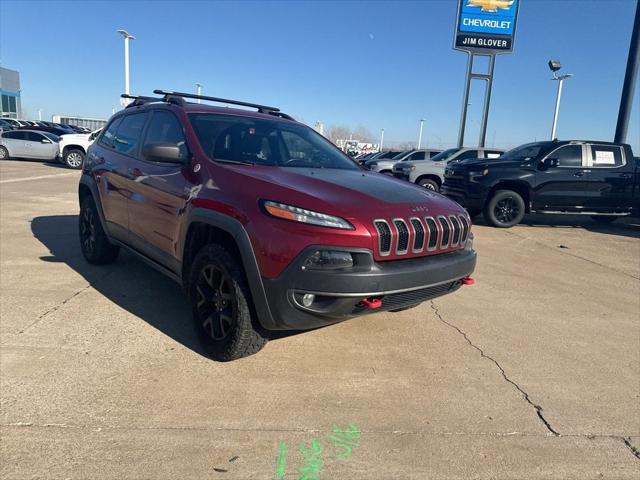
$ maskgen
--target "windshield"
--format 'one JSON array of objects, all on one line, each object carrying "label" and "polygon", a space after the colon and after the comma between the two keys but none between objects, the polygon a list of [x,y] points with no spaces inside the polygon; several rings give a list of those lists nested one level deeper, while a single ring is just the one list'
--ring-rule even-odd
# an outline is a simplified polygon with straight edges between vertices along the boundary
[{"label": "windshield", "polygon": [[518,161],[523,161],[523,162],[536,157],[540,154],[542,148],[540,144],[536,143],[531,143],[520,146],[508,151],[501,156],[501,160]]},{"label": "windshield", "polygon": [[359,166],[327,140],[309,127],[296,123],[239,116],[202,113],[195,113],[188,116],[203,149],[212,160],[225,162],[285,167],[307,167],[357,170]]},{"label": "windshield", "polygon": [[460,149],[456,148],[452,148],[444,151],[436,155],[431,158],[432,161],[439,161],[446,160],[452,156],[460,150]]}]

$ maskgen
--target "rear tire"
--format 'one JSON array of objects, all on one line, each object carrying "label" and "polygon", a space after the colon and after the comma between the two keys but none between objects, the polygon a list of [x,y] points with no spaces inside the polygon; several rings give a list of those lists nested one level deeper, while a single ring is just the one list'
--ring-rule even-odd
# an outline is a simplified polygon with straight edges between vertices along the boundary
[{"label": "rear tire", "polygon": [[439,192],[439,187],[438,183],[433,180],[429,179],[421,179],[418,183],[421,187],[437,192]]},{"label": "rear tire", "polygon": [[63,163],[70,168],[75,169],[81,169],[85,155],[83,151],[78,149],[70,149],[65,152],[63,158]]},{"label": "rear tire", "polygon": [[0,160],[8,160],[11,158],[8,151],[4,146],[0,146]]},{"label": "rear tire", "polygon": [[81,248],[84,258],[90,263],[99,265],[113,263],[117,258],[119,251],[119,247],[111,244],[104,230],[93,198],[89,195],[82,200],[79,219],[79,232]]},{"label": "rear tire", "polygon": [[520,195],[514,191],[508,190],[498,190],[487,203],[483,212],[485,219],[490,225],[500,228],[509,228],[518,224],[523,219],[525,212],[525,205],[524,201]]},{"label": "rear tire", "polygon": [[595,215],[591,217],[591,218],[598,223],[605,224],[609,224],[615,221],[619,217],[615,216]]},{"label": "rear tire", "polygon": [[210,357],[219,361],[229,361],[255,354],[263,348],[267,341],[266,336],[262,334],[254,310],[249,288],[244,271],[226,249],[216,244],[209,244],[199,251],[193,262],[189,277],[188,292],[192,307],[194,323],[200,343]]}]

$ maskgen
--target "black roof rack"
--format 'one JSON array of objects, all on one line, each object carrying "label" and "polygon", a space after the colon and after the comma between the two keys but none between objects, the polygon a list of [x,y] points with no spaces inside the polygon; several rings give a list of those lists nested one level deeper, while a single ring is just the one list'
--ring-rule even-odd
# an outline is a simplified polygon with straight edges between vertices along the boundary
[{"label": "black roof rack", "polygon": [[269,106],[234,100],[193,94],[181,92],[168,91],[156,89],[154,93],[159,95],[163,95],[163,97],[136,96],[122,93],[121,97],[135,100],[125,108],[140,106],[147,103],[158,102],[167,102],[182,106],[186,104],[184,98],[197,99],[229,104],[234,105],[244,106],[257,109],[259,113],[263,113],[290,120],[295,121],[295,119],[287,114],[281,112],[278,108]]},{"label": "black roof rack", "polygon": [[246,107],[255,108],[261,113],[270,113],[272,112],[277,113],[281,111],[278,108],[269,106],[234,100],[208,96],[199,95],[188,93],[160,90],[156,89],[153,93],[168,96],[172,96],[195,99],[205,100],[233,105],[246,106]]}]

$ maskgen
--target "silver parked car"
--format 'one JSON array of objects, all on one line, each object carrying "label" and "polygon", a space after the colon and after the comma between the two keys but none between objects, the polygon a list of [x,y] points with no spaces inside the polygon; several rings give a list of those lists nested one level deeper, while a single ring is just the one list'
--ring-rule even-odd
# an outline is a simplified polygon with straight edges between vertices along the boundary
[{"label": "silver parked car", "polygon": [[59,137],[51,133],[47,132],[21,129],[3,132],[0,136],[0,160],[12,158],[24,158],[57,161],[59,154]]},{"label": "silver parked car", "polygon": [[389,175],[393,174],[392,170],[394,166],[400,162],[417,161],[428,160],[441,152],[440,150],[426,149],[422,149],[418,150],[411,150],[399,153],[392,157],[386,156],[378,157],[364,163],[365,167],[370,170]]},{"label": "silver parked car", "polygon": [[505,151],[501,149],[491,148],[450,148],[433,157],[428,161],[415,162],[411,161],[395,164],[393,168],[393,175],[398,178],[412,182],[430,190],[439,191],[444,179],[444,170],[447,163],[473,158],[485,158],[489,159],[498,157]]}]

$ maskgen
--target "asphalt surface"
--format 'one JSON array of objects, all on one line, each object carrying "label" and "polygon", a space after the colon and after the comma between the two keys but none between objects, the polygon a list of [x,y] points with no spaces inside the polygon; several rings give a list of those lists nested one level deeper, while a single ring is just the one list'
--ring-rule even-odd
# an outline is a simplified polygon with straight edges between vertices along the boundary
[{"label": "asphalt surface", "polygon": [[479,260],[475,285],[402,313],[374,315],[311,332],[289,336],[270,342],[260,354],[233,363],[216,363],[203,356],[193,333],[187,302],[176,284],[125,253],[114,266],[92,267],[82,260],[77,237],[77,172],[39,162],[7,161],[0,163],[0,364],[1,438],[0,477],[8,479],[62,478],[80,479],[299,479],[379,479],[561,479],[640,479],[640,226],[631,222],[602,227],[586,218],[527,218],[525,224],[509,230],[474,226]]}]

